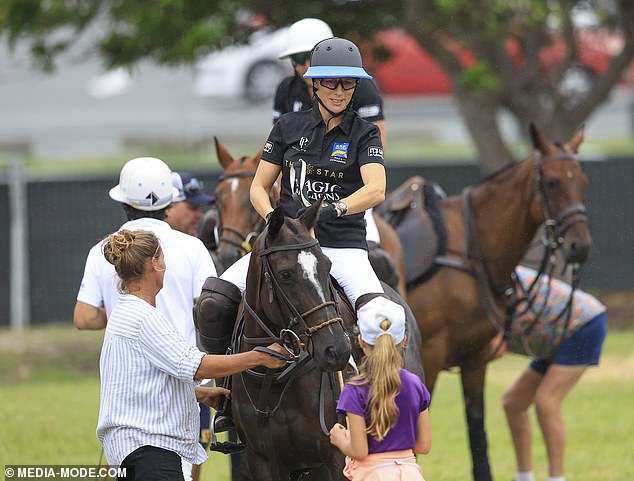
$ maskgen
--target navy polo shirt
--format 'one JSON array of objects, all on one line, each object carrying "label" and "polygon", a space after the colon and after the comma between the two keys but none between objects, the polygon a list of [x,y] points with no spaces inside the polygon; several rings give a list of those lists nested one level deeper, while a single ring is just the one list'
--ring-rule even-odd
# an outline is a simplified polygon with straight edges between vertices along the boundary
[{"label": "navy polo shirt", "polygon": [[[278,86],[274,99],[273,114],[273,122],[275,123],[285,113],[307,110],[312,107],[312,98],[307,89],[304,80],[296,75],[284,78]],[[384,121],[383,104],[381,97],[375,84],[371,79],[360,79],[352,100],[352,109],[359,113],[360,117],[370,122]]]},{"label": "navy polo shirt", "polygon": [[[286,216],[296,218],[299,209],[310,205],[324,195],[325,202],[335,202],[345,198],[364,186],[360,171],[362,165],[373,163],[384,165],[382,145],[378,127],[360,118],[356,112],[350,111],[346,113],[342,122],[327,133],[325,124],[316,105],[312,109],[284,114],[274,126],[263,148],[262,160],[282,167],[282,177],[280,201]],[[315,234],[322,247],[367,249],[364,212],[341,217],[329,222],[320,222],[315,229]]]}]

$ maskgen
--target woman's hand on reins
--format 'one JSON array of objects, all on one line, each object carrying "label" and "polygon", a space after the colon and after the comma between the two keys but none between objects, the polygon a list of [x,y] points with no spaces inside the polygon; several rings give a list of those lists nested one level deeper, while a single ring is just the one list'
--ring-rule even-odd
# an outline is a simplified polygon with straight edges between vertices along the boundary
[{"label": "woman's hand on reins", "polygon": [[[262,360],[260,365],[271,369],[275,369],[280,368],[286,366],[286,361],[283,360],[265,353],[261,352]],[[266,347],[269,349],[279,353],[285,356],[288,356],[288,351],[283,347],[276,343],[274,343]]]},{"label": "woman's hand on reins", "polygon": [[196,400],[200,403],[218,410],[222,406],[223,398],[230,398],[230,392],[228,389],[221,387],[213,387],[195,386]]}]

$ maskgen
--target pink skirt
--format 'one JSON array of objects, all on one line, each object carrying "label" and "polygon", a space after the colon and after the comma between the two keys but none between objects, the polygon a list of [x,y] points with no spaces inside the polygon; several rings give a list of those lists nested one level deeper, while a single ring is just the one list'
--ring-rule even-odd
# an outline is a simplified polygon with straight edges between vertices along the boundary
[{"label": "pink skirt", "polygon": [[362,460],[357,460],[346,457],[346,464],[343,471],[344,475],[352,481],[424,481],[421,468],[418,465],[412,450],[403,450],[401,451],[396,451],[376,453],[370,454]]}]

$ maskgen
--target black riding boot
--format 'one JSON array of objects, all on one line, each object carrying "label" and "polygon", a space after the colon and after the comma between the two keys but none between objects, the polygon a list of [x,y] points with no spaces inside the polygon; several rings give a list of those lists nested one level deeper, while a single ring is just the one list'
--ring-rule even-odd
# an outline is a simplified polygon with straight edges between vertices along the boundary
[{"label": "black riding boot", "polygon": [[[239,290],[234,284],[216,277],[209,277],[204,283],[201,294],[194,307],[194,321],[199,334],[200,343],[208,354],[227,354],[241,298],[241,294]],[[227,400],[224,408],[215,414],[212,432],[216,433],[225,432],[235,427],[231,414],[229,400]],[[216,385],[225,385],[224,378],[216,379]]]},{"label": "black riding boot", "polygon": [[385,293],[381,293],[377,292],[378,293],[369,293],[363,294],[357,298],[354,308],[355,309],[355,313],[364,305],[371,300],[377,297],[384,296],[382,297],[387,297]]}]

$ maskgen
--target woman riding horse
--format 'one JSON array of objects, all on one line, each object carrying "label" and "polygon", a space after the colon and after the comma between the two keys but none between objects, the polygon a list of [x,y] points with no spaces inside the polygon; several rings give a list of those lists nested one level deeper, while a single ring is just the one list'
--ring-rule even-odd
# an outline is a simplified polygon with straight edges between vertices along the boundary
[{"label": "woman riding horse", "polygon": [[[321,41],[313,51],[310,68],[304,76],[313,79],[313,89],[316,101],[312,110],[285,114],[275,125],[264,147],[251,189],[251,199],[255,208],[264,219],[273,211],[269,193],[281,171],[282,175],[280,202],[285,215],[294,218],[316,200],[323,199],[315,234],[324,252],[332,262],[331,273],[344,290],[353,305],[362,303],[364,294],[382,293],[384,289],[369,263],[365,235],[364,211],[384,200],[386,182],[381,141],[378,128],[362,119],[349,108],[359,78],[371,78],[363,68],[359,51],[354,43],[339,37]],[[234,264],[217,279],[209,278],[197,307],[201,337],[205,347],[212,352],[224,352],[231,334],[241,294],[244,290],[250,258],[248,254]]]}]

